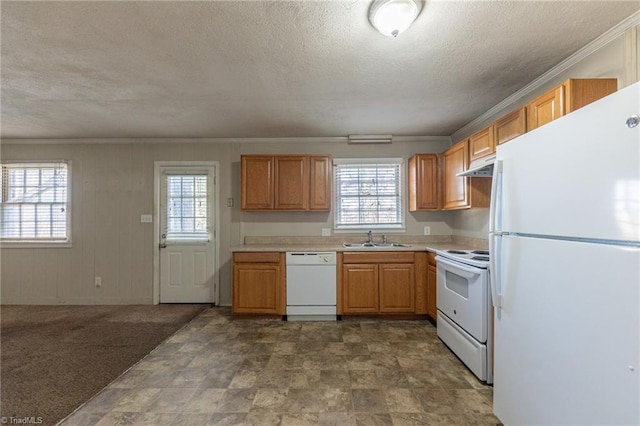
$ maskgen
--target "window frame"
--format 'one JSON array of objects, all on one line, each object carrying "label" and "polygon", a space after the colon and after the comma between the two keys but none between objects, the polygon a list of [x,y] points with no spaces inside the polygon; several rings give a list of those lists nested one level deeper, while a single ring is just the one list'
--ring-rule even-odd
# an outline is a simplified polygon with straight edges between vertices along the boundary
[{"label": "window frame", "polygon": [[[199,244],[211,242],[211,214],[209,201],[211,185],[213,184],[212,179],[208,170],[182,170],[178,169],[169,171],[164,174],[165,193],[161,196],[165,197],[165,210],[162,211],[164,223],[162,231],[164,243],[169,245],[174,244]],[[205,219],[206,223],[206,230],[202,232],[175,232],[175,235],[170,236],[169,223],[171,219],[179,216],[170,216],[170,196],[169,181],[171,177],[178,177],[182,178],[187,176],[200,177],[205,177],[206,181],[206,189],[204,197],[206,204],[207,202]],[[179,217],[184,220],[184,215]],[[197,198],[194,192],[194,200]],[[191,197],[179,197],[182,199]],[[194,215],[196,214],[194,205]],[[194,221],[198,217],[194,216]]]},{"label": "window frame", "polygon": [[[65,205],[66,221],[66,238],[54,239],[47,238],[27,237],[23,238],[5,237],[0,236],[0,246],[3,248],[64,248],[72,246],[72,160],[39,160],[35,161],[27,160],[3,160],[0,164],[0,174],[2,174],[0,185],[0,190],[5,191],[4,172],[3,168],[12,166],[21,167],[29,166],[34,167],[44,167],[62,164],[66,165],[67,172],[66,199]],[[4,194],[0,194],[0,204],[4,204]]]},{"label": "window frame", "polygon": [[[334,201],[333,230],[337,233],[352,233],[353,231],[372,230],[390,232],[406,232],[405,198],[404,191],[405,182],[404,178],[405,170],[405,162],[403,158],[391,158],[385,157],[383,158],[334,158],[332,174],[334,191]],[[339,166],[360,166],[384,165],[392,165],[398,167],[398,174],[397,189],[398,187],[397,203],[399,222],[398,224],[384,224],[379,223],[371,224],[340,224],[338,220],[341,209],[340,200],[340,194],[338,178],[338,170]]]}]

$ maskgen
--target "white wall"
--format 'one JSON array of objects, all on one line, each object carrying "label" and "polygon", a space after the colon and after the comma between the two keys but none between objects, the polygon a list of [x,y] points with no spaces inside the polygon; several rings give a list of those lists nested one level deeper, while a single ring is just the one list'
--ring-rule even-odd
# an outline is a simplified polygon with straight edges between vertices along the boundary
[{"label": "white wall", "polygon": [[[231,304],[231,246],[241,244],[246,235],[277,235],[320,236],[322,227],[333,227],[332,213],[261,213],[240,211],[240,154],[301,153],[330,154],[334,157],[392,156],[407,159],[416,152],[440,152],[450,145],[449,139],[444,137],[380,146],[354,146],[335,142],[267,143],[222,142],[211,140],[168,140],[64,141],[3,141],[1,155],[2,161],[23,160],[72,160],[71,181],[72,248],[2,248],[0,263],[1,302],[7,304],[152,304],[154,240],[154,225],[140,223],[140,215],[154,213],[154,190],[153,173],[155,161],[218,161],[220,165],[220,180],[217,184],[220,204],[218,237],[220,244],[220,304]],[[452,221],[450,212],[407,213],[407,234],[422,233],[422,225],[430,224],[434,235],[451,235]],[[102,287],[94,287],[94,276],[102,276]],[[234,208],[227,207],[227,198],[234,198]]]}]

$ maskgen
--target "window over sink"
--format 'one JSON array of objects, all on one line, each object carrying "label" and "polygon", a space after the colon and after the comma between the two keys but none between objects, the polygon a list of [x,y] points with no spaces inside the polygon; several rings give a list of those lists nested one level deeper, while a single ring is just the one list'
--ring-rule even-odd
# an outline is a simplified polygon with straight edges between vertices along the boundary
[{"label": "window over sink", "polygon": [[336,230],[364,229],[404,229],[404,222],[401,181],[403,165],[402,158],[348,158],[343,159],[334,159],[335,214],[334,225]]}]

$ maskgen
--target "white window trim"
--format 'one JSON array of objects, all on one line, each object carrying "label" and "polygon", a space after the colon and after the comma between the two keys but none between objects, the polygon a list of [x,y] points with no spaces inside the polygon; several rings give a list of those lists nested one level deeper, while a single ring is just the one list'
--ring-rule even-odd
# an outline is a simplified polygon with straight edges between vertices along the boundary
[{"label": "white window trim", "polygon": [[66,214],[67,240],[26,239],[22,239],[0,238],[0,248],[26,248],[30,249],[37,248],[68,248],[72,247],[72,160],[61,160],[39,160],[35,161],[21,160],[14,161],[12,160],[3,160],[0,166],[11,165],[29,164],[34,166],[41,165],[59,163],[64,163],[67,167],[67,189]]},{"label": "white window trim", "polygon": [[400,174],[399,178],[400,200],[399,210],[401,223],[395,226],[391,226],[384,224],[344,225],[338,226],[337,221],[338,205],[334,197],[335,208],[333,220],[333,233],[352,233],[355,231],[364,231],[368,230],[383,231],[386,233],[406,233],[406,219],[405,208],[406,198],[404,194],[404,189],[406,182],[404,178],[405,162],[403,158],[397,157],[385,157],[383,158],[333,158],[333,169],[332,174],[334,191],[337,191],[336,166],[340,165],[375,164],[387,164],[400,165]]}]

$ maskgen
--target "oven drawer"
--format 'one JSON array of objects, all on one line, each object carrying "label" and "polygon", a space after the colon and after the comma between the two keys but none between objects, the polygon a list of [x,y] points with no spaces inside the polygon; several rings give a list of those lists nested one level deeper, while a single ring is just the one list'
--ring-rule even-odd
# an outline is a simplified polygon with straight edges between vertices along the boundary
[{"label": "oven drawer", "polygon": [[480,380],[489,381],[488,373],[487,352],[486,345],[479,343],[438,310],[437,317],[437,332],[438,336],[463,362]]},{"label": "oven drawer", "polygon": [[488,295],[489,289],[489,275],[487,270],[467,265],[437,256],[437,308],[458,325],[481,343],[486,343],[488,336],[488,329],[489,303]]}]

